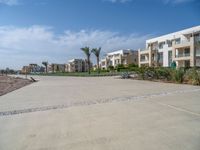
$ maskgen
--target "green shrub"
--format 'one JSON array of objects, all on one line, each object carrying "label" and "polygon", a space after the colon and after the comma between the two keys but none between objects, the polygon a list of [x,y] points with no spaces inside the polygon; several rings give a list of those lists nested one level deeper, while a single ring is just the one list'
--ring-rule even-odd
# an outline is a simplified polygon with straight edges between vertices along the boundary
[{"label": "green shrub", "polygon": [[128,70],[135,72],[137,75],[138,73],[139,78],[144,79],[142,80],[148,79],[146,80],[157,79],[166,80],[175,82],[180,83],[186,82],[195,85],[200,85],[200,68],[177,68],[179,69],[172,68],[168,68],[160,67],[156,68],[152,67],[142,67],[138,68],[136,67],[132,67]]},{"label": "green shrub", "polygon": [[186,73],[186,80],[190,83],[194,85],[200,85],[200,70],[199,70],[196,68],[190,68],[192,69],[188,69]]},{"label": "green shrub", "polygon": [[100,72],[109,72],[109,71],[105,69],[101,69]]},{"label": "green shrub", "polygon": [[127,68],[122,64],[118,64],[115,68],[118,72],[122,71]]},{"label": "green shrub", "polygon": [[138,69],[138,65],[133,63],[131,64],[128,65],[129,70],[130,68],[134,68],[137,67]]},{"label": "green shrub", "polygon": [[136,73],[138,74],[140,78],[144,80],[145,78],[146,67],[140,67],[137,71]]},{"label": "green shrub", "polygon": [[183,83],[184,79],[185,70],[183,68],[179,68],[173,71],[173,73],[174,81],[178,83]]},{"label": "green shrub", "polygon": [[140,68],[136,67],[131,67],[130,66],[129,71],[136,72],[137,73],[138,72]]},{"label": "green shrub", "polygon": [[108,66],[108,70],[111,71],[115,70],[114,69],[114,67],[112,66]]},{"label": "green shrub", "polygon": [[157,79],[156,69],[153,67],[147,67],[145,70],[145,78],[150,79]]},{"label": "green shrub", "polygon": [[157,68],[155,71],[157,80],[158,79],[162,79],[171,80],[172,78],[172,73],[170,73],[174,70],[170,68]]},{"label": "green shrub", "polygon": [[158,77],[156,73],[156,69],[152,67],[141,67],[137,69],[135,68],[136,71],[134,72],[138,73],[139,77],[142,79],[157,79]]}]

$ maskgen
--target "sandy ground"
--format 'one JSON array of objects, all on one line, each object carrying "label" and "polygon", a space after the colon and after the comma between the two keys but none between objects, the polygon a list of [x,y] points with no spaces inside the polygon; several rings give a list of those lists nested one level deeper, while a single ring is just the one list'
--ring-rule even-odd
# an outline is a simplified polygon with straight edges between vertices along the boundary
[{"label": "sandy ground", "polygon": [[200,150],[200,87],[187,85],[171,84],[143,81],[117,79],[113,77],[88,78],[76,77],[35,77],[40,81],[0,97],[0,149],[3,150],[28,150],[63,150],[67,149],[82,150],[88,150],[92,149],[97,150],[116,150],[129,149],[152,150]]},{"label": "sandy ground", "polygon": [[17,78],[6,76],[4,76],[0,75],[0,96],[15,90],[27,85],[31,83],[30,81],[25,79]]}]

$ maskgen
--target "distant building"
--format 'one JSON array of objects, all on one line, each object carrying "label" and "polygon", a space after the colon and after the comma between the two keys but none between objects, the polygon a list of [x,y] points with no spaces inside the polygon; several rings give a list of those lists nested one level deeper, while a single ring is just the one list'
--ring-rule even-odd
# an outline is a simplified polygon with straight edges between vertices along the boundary
[{"label": "distant building", "polygon": [[24,74],[28,74],[32,71],[31,70],[29,66],[23,66],[21,70],[21,73]]},{"label": "distant building", "polygon": [[115,67],[120,64],[122,64],[126,66],[128,66],[130,64],[138,64],[138,51],[135,51],[128,49],[126,50],[120,50],[109,53],[107,53],[106,57],[100,61],[100,65],[102,69],[108,69],[109,66],[111,66]]},{"label": "distant building", "polygon": [[36,64],[30,64],[27,66],[23,66],[21,70],[22,75],[23,74],[36,73],[40,73],[45,71],[45,68],[40,66]]},{"label": "distant building", "polygon": [[[65,65],[65,71],[68,72],[87,72],[89,68],[88,65],[87,61],[83,59],[73,59],[71,60],[68,61],[68,64]],[[90,64],[90,70],[92,67],[92,61]]]},{"label": "distant building", "polygon": [[50,72],[54,72],[52,73],[57,72],[65,72],[65,64],[57,64],[53,63],[48,67],[49,71]]},{"label": "distant building", "polygon": [[44,67],[42,67],[36,64],[29,64],[30,73],[44,72]]},{"label": "distant building", "polygon": [[138,50],[139,56],[139,66],[150,66],[154,67],[158,66],[169,67],[171,66],[172,62],[175,62],[177,67],[187,67],[200,66],[200,26],[196,26],[196,27],[189,28],[184,30],[172,33],[158,37],[151,39],[147,40],[146,43],[146,48],[144,49],[140,49]]}]

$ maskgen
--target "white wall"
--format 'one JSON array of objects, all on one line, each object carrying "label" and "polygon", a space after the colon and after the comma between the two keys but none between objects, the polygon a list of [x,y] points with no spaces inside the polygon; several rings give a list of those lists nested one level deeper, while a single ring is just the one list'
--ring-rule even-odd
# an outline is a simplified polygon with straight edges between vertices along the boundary
[{"label": "white wall", "polygon": [[164,50],[166,51],[163,51],[163,65],[164,67],[168,67],[168,50]]}]

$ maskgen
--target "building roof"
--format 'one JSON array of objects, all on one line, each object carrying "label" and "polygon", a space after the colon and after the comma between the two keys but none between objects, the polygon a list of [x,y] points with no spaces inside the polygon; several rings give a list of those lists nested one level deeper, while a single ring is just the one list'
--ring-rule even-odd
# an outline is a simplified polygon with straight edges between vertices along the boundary
[{"label": "building roof", "polygon": [[71,63],[69,62],[80,61],[84,61],[84,59],[72,59],[67,62]]},{"label": "building roof", "polygon": [[107,53],[107,56],[111,55],[120,54],[128,53],[128,52],[133,50],[129,49],[121,49],[123,50],[112,51],[114,52]]},{"label": "building roof", "polygon": [[164,35],[154,38],[147,40],[146,43],[150,43],[158,41],[165,41],[167,39],[173,39],[180,36],[181,35],[191,34],[193,33],[200,32],[200,25],[198,26],[197,26],[186,29],[179,31]]}]

